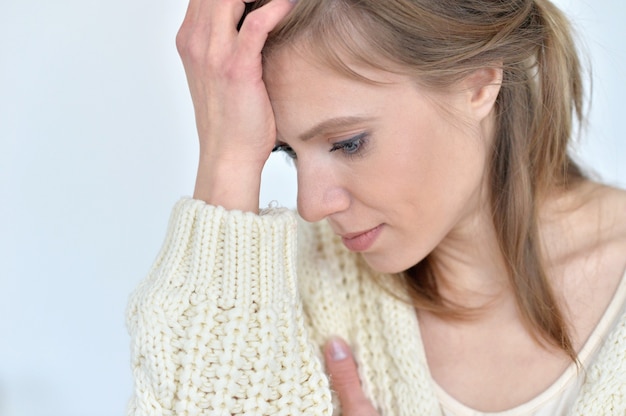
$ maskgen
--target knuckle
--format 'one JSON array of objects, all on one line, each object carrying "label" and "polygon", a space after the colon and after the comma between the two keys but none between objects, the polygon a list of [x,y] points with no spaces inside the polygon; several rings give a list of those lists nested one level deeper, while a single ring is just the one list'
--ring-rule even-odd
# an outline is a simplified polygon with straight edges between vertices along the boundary
[{"label": "knuckle", "polygon": [[200,43],[196,38],[192,37],[182,37],[176,41],[178,51],[182,58],[187,61],[194,62],[199,62],[203,61],[207,51],[203,44]]},{"label": "knuckle", "polygon": [[254,34],[264,33],[268,31],[266,30],[267,22],[267,18],[262,14],[252,12],[245,18],[245,24],[250,32]]},{"label": "knuckle", "polygon": [[187,42],[188,38],[188,34],[186,28],[182,27],[181,27],[178,32],[176,36],[175,41],[176,47],[179,54],[182,55],[186,53]]},{"label": "knuckle", "polygon": [[226,45],[216,45],[211,36],[204,31],[192,30],[194,29],[181,28],[176,36],[175,42],[177,50],[185,65],[190,65],[204,68],[213,71],[224,72],[234,65],[229,65],[231,55]]},{"label": "knuckle", "polygon": [[180,31],[176,38],[176,46],[179,54],[185,64],[195,65],[204,67],[208,69],[219,69],[224,59],[216,48],[212,48],[208,39],[195,34],[181,33]]},{"label": "knuckle", "polygon": [[187,16],[182,23],[176,35],[176,41],[177,45],[184,45],[189,37],[193,32],[193,23]]}]

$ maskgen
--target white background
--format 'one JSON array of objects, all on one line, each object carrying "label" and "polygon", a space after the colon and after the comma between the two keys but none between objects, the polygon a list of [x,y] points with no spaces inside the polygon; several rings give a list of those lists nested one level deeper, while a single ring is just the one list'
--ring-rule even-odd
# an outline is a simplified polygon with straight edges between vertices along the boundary
[{"label": "white background", "polygon": [[[184,0],[164,2],[149,0],[0,0],[0,299],[0,416],[109,416],[123,414],[132,385],[129,363],[129,341],[123,320],[128,294],[145,274],[160,246],[171,206],[181,196],[192,192],[196,160],[195,128],[184,75],[175,50],[174,37],[187,5]],[[561,0],[580,31],[594,67],[594,103],[589,132],[578,154],[607,181],[626,187],[626,146],[624,138],[626,87],[626,3],[616,0]],[[295,206],[295,183],[291,169],[281,156],[274,156],[266,173],[263,203],[276,199],[284,206]]]}]

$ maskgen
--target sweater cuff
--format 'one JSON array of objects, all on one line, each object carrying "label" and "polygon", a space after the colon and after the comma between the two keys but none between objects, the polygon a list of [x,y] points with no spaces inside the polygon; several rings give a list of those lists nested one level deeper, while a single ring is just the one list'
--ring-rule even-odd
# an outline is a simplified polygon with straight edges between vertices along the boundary
[{"label": "sweater cuff", "polygon": [[260,215],[228,210],[191,199],[182,199],[173,209],[164,245],[150,273],[133,294],[129,303],[128,318],[129,330],[133,339],[133,368],[135,379],[135,394],[129,406],[130,414],[144,415],[199,414],[253,414],[264,415],[287,414],[330,414],[330,396],[327,381],[308,341],[296,286],[296,215],[288,210],[270,209]]},{"label": "sweater cuff", "polygon": [[295,303],[296,295],[296,245],[297,223],[295,213],[287,209],[273,208],[263,210],[261,215],[234,210],[228,211],[222,207],[209,205],[202,201],[184,198],[174,206],[164,246],[155,265],[155,279],[166,277],[158,286],[167,285],[169,289],[190,290],[189,298],[192,303],[205,301],[208,295],[218,308],[228,309],[234,307],[256,307],[290,299]]}]

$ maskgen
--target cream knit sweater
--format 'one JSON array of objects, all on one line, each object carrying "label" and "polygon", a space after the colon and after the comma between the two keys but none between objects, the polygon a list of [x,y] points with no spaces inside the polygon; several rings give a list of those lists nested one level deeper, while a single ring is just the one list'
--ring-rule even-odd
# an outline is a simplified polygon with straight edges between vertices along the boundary
[{"label": "cream knit sweater", "polygon": [[[128,311],[128,325],[132,340],[132,360],[135,388],[128,415],[333,415],[333,401],[321,358],[320,347],[331,334],[344,337],[353,347],[365,391],[383,415],[442,415],[425,360],[416,315],[411,307],[389,295],[373,282],[373,273],[358,256],[348,252],[327,225],[299,223],[293,211],[272,208],[259,215],[226,210],[190,199],[183,199],[174,208],[164,245],[149,274],[132,295]],[[571,415],[626,415],[626,317],[621,317],[618,325],[605,341],[598,360],[588,371],[586,381]]]}]

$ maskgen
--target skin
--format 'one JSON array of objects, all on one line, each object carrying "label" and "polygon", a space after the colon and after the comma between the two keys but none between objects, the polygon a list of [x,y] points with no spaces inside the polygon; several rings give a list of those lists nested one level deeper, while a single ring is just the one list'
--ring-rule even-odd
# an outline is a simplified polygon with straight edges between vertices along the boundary
[{"label": "skin", "polygon": [[[327,220],[338,236],[380,227],[375,241],[360,254],[374,270],[393,273],[407,269],[430,253],[438,272],[438,283],[443,296],[465,306],[479,308],[479,315],[467,321],[452,321],[418,310],[421,332],[432,376],[448,393],[474,409],[489,412],[503,411],[529,401],[548,388],[572,362],[561,349],[539,343],[520,316],[497,243],[489,206],[487,179],[488,159],[493,138],[494,108],[501,77],[500,70],[479,69],[446,92],[429,92],[407,76],[352,66],[357,71],[381,84],[371,84],[349,78],[317,62],[314,56],[302,55],[298,46],[272,54],[265,68],[265,79],[275,116],[279,145],[295,158],[298,176],[298,212],[307,221]],[[569,192],[555,192],[540,206],[540,227],[548,260],[548,272],[570,324],[575,348],[580,350],[610,301],[626,266],[626,200],[624,192],[587,181]],[[352,368],[348,354],[340,368]],[[348,123],[327,123],[339,117]]]},{"label": "skin", "polygon": [[[371,267],[382,272],[401,272],[432,252],[443,296],[481,311],[475,319],[454,323],[418,310],[423,340],[432,377],[450,394],[467,405],[483,411],[503,410],[525,402],[547,388],[570,363],[561,351],[538,343],[519,316],[498,248],[488,207],[487,162],[493,134],[493,104],[498,92],[501,73],[493,69],[478,70],[445,93],[425,90],[409,77],[354,66],[361,73],[385,84],[375,85],[349,79],[314,61],[315,57],[298,54],[295,48],[276,51],[263,69],[260,55],[267,34],[294,6],[288,0],[274,0],[248,16],[239,32],[234,29],[245,6],[242,0],[192,0],[176,42],[184,64],[195,109],[200,146],[199,165],[194,197],[225,208],[257,212],[262,167],[275,143],[297,156],[299,214],[308,221],[327,220],[337,234],[348,237],[375,228],[378,238],[360,252]],[[602,315],[626,267],[626,193],[587,182],[568,192],[555,192],[540,206],[541,230],[550,277],[570,324],[575,347],[580,349]],[[348,346],[342,340],[330,340],[324,351],[330,377],[346,416],[377,414],[361,390],[356,367]]]},{"label": "skin", "polygon": [[[277,124],[277,139],[295,159],[298,178],[298,212],[307,221],[328,221],[336,234],[343,236],[381,227],[378,237],[372,246],[361,253],[370,266],[378,271],[394,273],[405,270],[432,252],[443,257],[474,258],[474,263],[486,263],[479,250],[466,251],[478,241],[493,241],[487,201],[486,172],[493,127],[492,107],[499,89],[500,70],[484,70],[455,87],[456,93],[438,94],[421,89],[410,77],[362,68],[361,73],[384,84],[374,85],[348,78],[327,67],[314,64],[314,58],[299,55],[294,48],[272,56],[265,70],[265,78]],[[337,118],[357,119],[318,130],[312,138],[308,132]],[[333,146],[349,146],[332,151]]]},{"label": "skin", "polygon": [[[261,51],[269,31],[293,8],[293,3],[286,0],[274,0],[262,9],[248,15],[240,31],[236,31],[236,26],[244,10],[244,2],[240,0],[191,0],[184,20],[177,36],[176,44],[184,65],[194,107],[200,148],[197,180],[193,197],[228,208],[256,212],[258,207],[261,171],[274,145],[275,137],[275,126],[273,113],[262,77]],[[230,175],[234,168],[239,174],[234,176]]]},{"label": "skin", "polygon": [[[285,0],[274,0],[262,8],[248,15],[239,32],[234,29],[245,7],[242,0],[190,0],[187,12],[176,39],[176,44],[184,66],[194,107],[200,152],[194,198],[230,209],[257,212],[262,168],[275,144],[275,125],[273,112],[262,77],[261,51],[268,33],[293,8],[293,2]],[[372,416],[376,413],[362,391],[354,361],[347,345],[340,341],[346,354],[335,360],[337,348],[333,348],[331,340],[325,347],[329,374],[345,416],[357,415]],[[228,173],[234,170],[240,173],[234,177]]]}]

